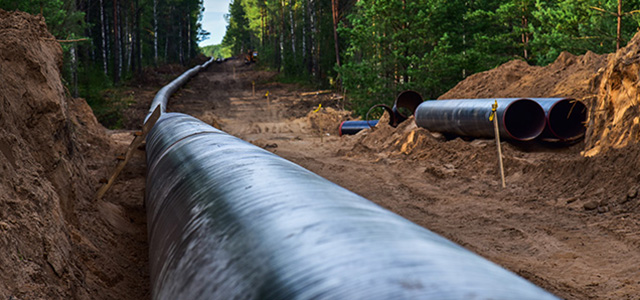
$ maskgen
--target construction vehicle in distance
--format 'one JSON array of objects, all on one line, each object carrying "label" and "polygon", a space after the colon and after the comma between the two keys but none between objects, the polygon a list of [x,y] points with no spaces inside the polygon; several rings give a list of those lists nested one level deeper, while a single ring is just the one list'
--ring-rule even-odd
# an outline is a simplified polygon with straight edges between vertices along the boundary
[{"label": "construction vehicle in distance", "polygon": [[251,49],[244,54],[244,60],[245,64],[249,64],[254,63],[257,61],[257,57],[258,53],[255,51]]}]

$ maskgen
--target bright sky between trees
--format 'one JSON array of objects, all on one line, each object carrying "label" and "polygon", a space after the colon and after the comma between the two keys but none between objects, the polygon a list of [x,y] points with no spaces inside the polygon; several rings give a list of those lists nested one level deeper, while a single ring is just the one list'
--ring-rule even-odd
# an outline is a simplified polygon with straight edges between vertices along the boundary
[{"label": "bright sky between trees", "polygon": [[204,4],[205,10],[203,14],[202,24],[202,28],[206,31],[210,33],[209,38],[199,43],[200,47],[211,45],[220,44],[225,34],[227,23],[224,18],[224,15],[228,13],[231,0],[204,0]]}]

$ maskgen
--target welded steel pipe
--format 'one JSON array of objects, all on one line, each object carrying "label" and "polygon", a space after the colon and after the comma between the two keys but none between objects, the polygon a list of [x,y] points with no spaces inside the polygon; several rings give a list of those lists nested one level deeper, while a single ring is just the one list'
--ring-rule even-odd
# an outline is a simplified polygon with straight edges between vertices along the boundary
[{"label": "welded steel pipe", "polygon": [[541,135],[541,138],[546,139],[571,140],[583,137],[586,131],[587,109],[585,105],[580,101],[570,98],[529,98],[539,103],[544,110],[546,118],[546,126],[544,131]]},{"label": "welded steel pipe", "polygon": [[415,121],[418,126],[434,131],[464,136],[490,138],[494,137],[493,123],[488,120],[492,110],[492,105],[496,99],[498,103],[497,114],[501,138],[506,138],[523,141],[532,140],[539,136],[545,128],[545,113],[541,106],[533,100],[520,98],[494,98],[490,99],[467,99],[426,101],[421,103],[415,111]]},{"label": "welded steel pipe", "polygon": [[346,135],[352,135],[356,134],[362,130],[365,129],[371,128],[377,125],[379,121],[377,120],[368,120],[370,121],[362,120],[358,120],[354,121],[343,121],[339,126],[339,136]]},{"label": "welded steel pipe", "polygon": [[195,75],[201,70],[205,68],[215,60],[211,57],[208,61],[201,65],[198,65],[188,70],[172,81],[159,90],[156,94],[153,100],[147,115],[145,116],[144,124],[159,105],[162,113],[165,113],[167,104],[168,98],[191,78]]},{"label": "welded steel pipe", "polygon": [[190,116],[174,113],[167,113],[162,115],[147,137],[147,156],[148,170],[146,194],[150,248],[150,270],[153,299],[557,299],[553,295],[491,262],[293,163],[214,128]]}]

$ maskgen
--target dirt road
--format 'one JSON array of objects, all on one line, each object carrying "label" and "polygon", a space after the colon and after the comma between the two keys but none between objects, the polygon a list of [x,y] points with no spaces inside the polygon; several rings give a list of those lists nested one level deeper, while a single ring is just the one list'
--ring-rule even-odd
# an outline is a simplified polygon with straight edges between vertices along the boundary
[{"label": "dirt road", "polygon": [[[578,153],[583,149],[582,143],[564,149],[547,145],[514,145],[503,142],[508,188],[501,190],[496,168],[496,156],[493,141],[487,140],[464,141],[460,139],[449,140],[415,127],[411,119],[394,129],[386,126],[352,136],[336,136],[338,120],[345,119],[348,113],[334,110],[342,105],[340,96],[332,94],[300,96],[303,91],[295,86],[268,82],[273,77],[272,73],[256,71],[236,60],[220,64],[215,64],[192,80],[170,100],[169,110],[191,114],[230,133],[284,157],[421,225],[505,267],[563,298],[572,299],[638,299],[640,294],[640,273],[636,264],[640,259],[640,228],[637,190],[640,177],[637,148],[630,148],[614,151],[606,157],[584,158]],[[256,82],[255,97],[252,91],[252,82]]]}]

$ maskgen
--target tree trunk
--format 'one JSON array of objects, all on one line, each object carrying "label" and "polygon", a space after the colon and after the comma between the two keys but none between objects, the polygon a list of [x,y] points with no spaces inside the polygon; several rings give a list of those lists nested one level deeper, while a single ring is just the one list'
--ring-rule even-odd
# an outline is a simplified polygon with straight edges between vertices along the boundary
[{"label": "tree trunk", "polygon": [[528,27],[528,19],[526,15],[526,7],[522,6],[522,24],[523,32],[521,38],[522,38],[524,59],[528,61],[528,50],[529,36],[527,32],[526,31]]},{"label": "tree trunk", "polygon": [[124,39],[126,43],[125,45],[126,61],[127,62],[125,72],[130,72],[132,71],[131,67],[132,59],[132,50],[133,45],[132,40],[132,31],[131,29],[129,20],[131,16],[130,15],[126,13],[126,8],[124,11],[125,19],[125,23],[124,27],[125,31],[124,35]]},{"label": "tree trunk", "polygon": [[158,0],[154,0],[153,3],[153,12],[154,32],[154,63],[156,67],[158,64],[158,23],[157,8],[157,4]]},{"label": "tree trunk", "polygon": [[336,61],[337,66],[340,67],[339,46],[337,30],[338,20],[338,0],[331,0],[332,8],[333,24],[334,38],[334,42]]},{"label": "tree trunk", "polygon": [[135,55],[137,59],[136,70],[136,74],[140,74],[143,62],[142,61],[141,37],[141,15],[139,3],[139,0],[135,0],[136,24],[135,40],[136,48],[135,46],[136,51]]},{"label": "tree trunk", "polygon": [[179,51],[178,55],[180,64],[185,65],[184,61],[183,52],[183,42],[184,44],[183,37],[183,24],[182,20],[181,20],[178,25],[178,29],[179,33],[178,37]]},{"label": "tree trunk", "polygon": [[102,51],[103,65],[103,69],[105,76],[108,76],[107,60],[107,56],[106,49],[107,49],[106,42],[106,31],[104,19],[104,11],[103,0],[100,0],[100,15],[101,23],[102,45]]},{"label": "tree trunk", "polygon": [[281,3],[281,21],[280,40],[280,58],[281,62],[284,62],[284,35],[286,31],[285,26],[285,17],[284,8],[285,4],[286,4],[284,0],[282,0]]},{"label": "tree trunk", "polygon": [[[123,62],[123,58],[125,54],[125,51],[123,51],[123,47],[124,43],[123,38],[124,30],[122,30],[122,18],[120,17],[115,28],[119,29],[118,30],[118,34],[115,35],[118,37],[118,62],[118,81],[122,78]],[[118,16],[121,16],[122,14],[121,6],[119,2],[118,1],[117,6]]]},{"label": "tree trunk", "polygon": [[76,47],[76,43],[73,43],[73,44],[70,49],[71,62],[70,69],[71,67],[72,92],[72,96],[75,98],[79,97],[78,96],[78,90],[77,69],[77,58]]},{"label": "tree trunk", "polygon": [[303,0],[302,15],[302,35],[301,48],[303,66],[304,64],[306,67],[307,54],[306,45],[307,23],[307,4],[308,0]]},{"label": "tree trunk", "polygon": [[114,25],[113,24],[114,34],[114,73],[113,71],[114,77],[114,82],[115,84],[119,83],[120,78],[119,75],[120,66],[119,65],[119,59],[120,55],[119,50],[120,45],[119,41],[118,22],[118,1],[114,0],[113,3]]},{"label": "tree trunk", "polygon": [[187,55],[187,60],[190,60],[192,56],[191,49],[191,25],[190,14],[187,14]]},{"label": "tree trunk", "polygon": [[621,39],[621,27],[622,7],[622,0],[618,0],[617,20],[617,29],[616,46],[616,50],[618,50],[620,49]]},{"label": "tree trunk", "polygon": [[265,7],[261,7],[261,47],[264,48],[265,46],[266,33],[265,24]]},{"label": "tree trunk", "polygon": [[290,24],[291,42],[293,59],[295,62],[296,58],[296,43],[295,28],[295,24],[293,16],[293,8],[295,4],[294,0],[291,0],[290,3],[289,16],[290,20]]},{"label": "tree trunk", "polygon": [[316,76],[316,72],[315,65],[316,65],[315,58],[315,46],[316,48],[315,41],[316,34],[315,21],[315,17],[314,0],[309,0],[308,4],[309,18],[309,46],[308,46],[310,50],[309,55],[309,65],[308,69],[310,74],[314,77]]}]

